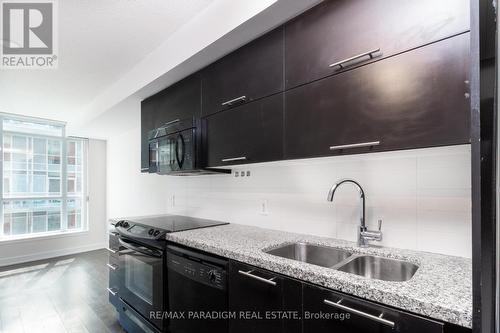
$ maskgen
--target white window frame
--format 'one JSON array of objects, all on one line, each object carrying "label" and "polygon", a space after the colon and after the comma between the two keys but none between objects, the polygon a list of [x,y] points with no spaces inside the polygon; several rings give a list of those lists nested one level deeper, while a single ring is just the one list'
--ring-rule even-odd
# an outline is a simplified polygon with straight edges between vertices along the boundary
[{"label": "white window frame", "polygon": [[[88,201],[89,197],[88,190],[88,139],[77,137],[66,137],[66,123],[52,120],[8,114],[4,113],[0,113],[0,173],[1,177],[0,186],[0,243],[4,242],[24,240],[30,240],[38,238],[49,238],[88,232],[89,228],[88,209]],[[60,140],[62,145],[61,150],[61,196],[32,196],[4,199],[4,188],[4,162],[3,141],[5,133],[32,137],[56,140]],[[56,231],[50,231],[35,233],[29,233],[18,235],[4,235],[3,222],[4,217],[3,210],[4,201],[19,200],[37,200],[61,200],[61,229]],[[68,141],[76,141],[82,141],[82,195],[68,195],[67,188],[67,176],[68,172],[67,167],[67,151]],[[60,126],[61,128],[61,136],[54,136],[43,134],[18,132],[12,131],[4,131],[3,126],[4,119],[14,120]],[[81,228],[75,229],[67,229],[68,221],[67,210],[67,200],[73,198],[81,200]],[[49,188],[47,183],[47,192]]]}]

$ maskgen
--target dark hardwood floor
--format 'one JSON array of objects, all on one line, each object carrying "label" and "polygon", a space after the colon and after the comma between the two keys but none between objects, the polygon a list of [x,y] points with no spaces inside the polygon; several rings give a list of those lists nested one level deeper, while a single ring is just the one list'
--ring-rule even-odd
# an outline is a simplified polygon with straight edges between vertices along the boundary
[{"label": "dark hardwood floor", "polygon": [[35,333],[39,332],[48,333],[68,332],[75,333],[108,333],[123,332],[117,320],[117,314],[114,308],[108,302],[108,294],[106,290],[108,283],[108,270],[106,266],[108,255],[106,250],[99,250],[84,253],[0,268],[0,333]]}]

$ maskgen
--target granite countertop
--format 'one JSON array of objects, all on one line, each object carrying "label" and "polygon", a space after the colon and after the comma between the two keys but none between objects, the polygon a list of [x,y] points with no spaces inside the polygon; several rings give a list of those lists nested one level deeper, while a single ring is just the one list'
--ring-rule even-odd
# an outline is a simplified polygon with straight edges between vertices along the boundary
[{"label": "granite countertop", "polygon": [[[167,234],[167,240],[231,259],[239,261],[305,281],[411,312],[439,320],[470,328],[472,324],[472,264],[471,259],[430,253],[383,247],[358,248],[355,243],[346,241],[235,224],[226,225]],[[405,260],[420,266],[411,280],[404,282],[391,282],[364,278],[360,276],[267,254],[263,251],[298,241],[345,249],[354,254],[370,254],[389,258]]]}]

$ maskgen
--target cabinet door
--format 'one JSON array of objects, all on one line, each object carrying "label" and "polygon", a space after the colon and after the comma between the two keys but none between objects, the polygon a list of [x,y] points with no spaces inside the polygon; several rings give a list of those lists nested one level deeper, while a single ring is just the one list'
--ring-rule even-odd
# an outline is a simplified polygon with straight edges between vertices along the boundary
[{"label": "cabinet door", "polygon": [[235,51],[203,70],[202,74],[203,78],[203,92],[202,101],[203,114],[206,115],[273,94],[283,90],[283,28],[280,27]]},{"label": "cabinet door", "polygon": [[212,167],[217,166],[279,160],[283,158],[283,96],[279,94],[250,103],[206,117],[206,146],[208,157],[208,166]]},{"label": "cabinet door", "polygon": [[155,128],[161,127],[166,123],[170,123],[179,120],[184,120],[201,116],[201,79],[200,74],[196,73],[169,87],[156,95],[155,97],[159,99],[158,104],[158,109],[155,115]]},{"label": "cabinet door", "polygon": [[303,324],[304,332],[325,333],[335,332],[336,333],[391,333],[395,332],[402,333],[442,333],[444,329],[444,325],[438,322],[402,312],[397,311],[371,302],[365,301],[311,285],[304,284],[303,288]]},{"label": "cabinet door", "polygon": [[[468,99],[469,45],[469,32],[415,50],[299,87],[285,93],[285,154],[287,158],[299,158],[375,151],[417,148],[469,143],[469,131],[470,103]],[[360,144],[374,142],[365,147],[356,148],[336,149],[344,145]]]},{"label": "cabinet door", "polygon": [[[327,0],[291,21],[285,25],[285,48],[286,85],[287,89],[328,76],[370,61],[389,56],[470,30],[469,0],[335,0]],[[372,53],[373,60],[369,54],[345,63],[344,67],[328,65],[377,49],[381,51]]]},{"label": "cabinet door", "polygon": [[[283,277],[279,275],[244,264],[233,261],[231,261],[229,271],[229,305],[230,311],[235,311],[239,315],[244,313],[247,319],[238,317],[230,321],[230,333],[243,333],[247,332],[252,333],[292,333],[301,331],[300,313],[301,305],[301,283],[297,281]],[[297,313],[297,319],[287,318],[280,318],[275,316],[283,313],[284,310]]]},{"label": "cabinet door", "polygon": [[148,134],[152,130],[163,126],[168,123],[174,123],[181,120],[192,119],[201,116],[201,78],[199,74],[195,74],[142,101],[141,106],[141,172],[150,172],[150,166]]},{"label": "cabinet door", "polygon": [[141,172],[149,172],[149,149],[148,134],[151,130],[155,128],[155,114],[157,111],[158,99],[153,98],[149,98],[141,102]]}]

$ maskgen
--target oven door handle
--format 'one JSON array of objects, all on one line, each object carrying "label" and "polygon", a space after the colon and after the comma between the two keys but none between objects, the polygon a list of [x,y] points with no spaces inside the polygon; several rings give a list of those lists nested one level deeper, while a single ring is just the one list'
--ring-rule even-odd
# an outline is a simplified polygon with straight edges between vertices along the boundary
[{"label": "oven door handle", "polygon": [[119,244],[124,247],[130,250],[138,252],[145,255],[153,257],[160,258],[162,257],[162,252],[158,251],[141,246],[136,246],[131,243],[124,240],[120,238],[119,240]]}]

